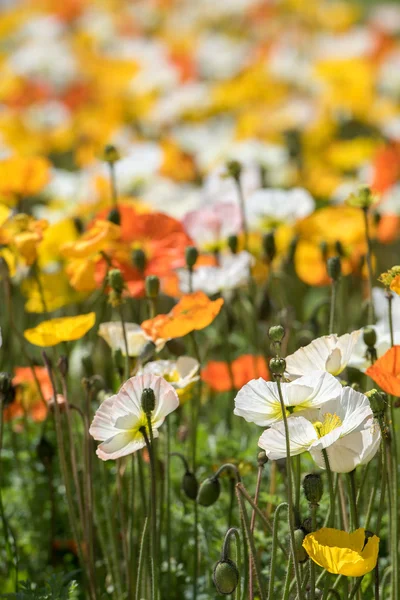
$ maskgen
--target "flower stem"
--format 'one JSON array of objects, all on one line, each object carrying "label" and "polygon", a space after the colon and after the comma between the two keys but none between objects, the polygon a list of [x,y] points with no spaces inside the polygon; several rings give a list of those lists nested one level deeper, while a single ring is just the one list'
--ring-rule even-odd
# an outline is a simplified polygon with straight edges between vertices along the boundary
[{"label": "flower stem", "polygon": [[147,535],[148,517],[146,516],[144,520],[144,524],[141,538],[139,554],[138,567],[137,572],[136,589],[135,600],[140,600],[141,596],[141,589],[142,581],[143,567],[146,551],[147,539]]},{"label": "flower stem", "polygon": [[373,281],[372,256],[372,248],[369,225],[368,212],[368,208],[364,208],[362,209],[364,217],[365,234],[367,245],[367,252],[366,257],[368,276],[368,319],[367,324],[373,324],[375,319],[374,312],[374,308],[372,295]]},{"label": "flower stem", "polygon": [[150,557],[151,575],[151,594],[152,600],[157,600],[158,594],[158,577],[156,580],[157,550],[157,501],[156,478],[155,468],[154,447],[154,442],[151,419],[151,414],[147,414],[148,428],[150,440],[145,427],[141,428],[141,432],[143,436],[149,456],[150,464],[151,487],[150,490],[151,522],[151,553]]},{"label": "flower stem", "polygon": [[334,333],[335,319],[336,298],[337,286],[337,281],[333,280],[332,279],[331,290],[330,315],[329,322],[329,334],[330,334]]},{"label": "flower stem", "polygon": [[325,468],[327,473],[329,494],[330,500],[330,509],[328,523],[328,527],[334,527],[335,517],[335,496],[333,484],[332,472],[330,468],[329,460],[328,455],[326,449],[323,449],[322,452],[324,460]]},{"label": "flower stem", "polygon": [[274,514],[273,529],[273,535],[271,551],[270,576],[268,590],[268,600],[273,600],[274,588],[275,573],[276,565],[276,557],[278,537],[278,528],[280,512],[285,508],[288,509],[288,503],[284,502],[277,506]]},{"label": "flower stem", "polygon": [[357,529],[359,525],[358,516],[357,506],[356,501],[356,487],[355,474],[355,470],[348,473],[349,487],[349,498],[351,521],[351,526],[353,530]]},{"label": "flower stem", "polygon": [[[315,595],[316,571],[315,562],[312,560],[310,560],[310,595],[309,600],[315,600]],[[311,524],[311,528],[313,532],[316,531],[317,525],[316,519],[318,504],[310,503],[309,506],[310,510]]]},{"label": "flower stem", "polygon": [[124,342],[125,352],[125,368],[124,373],[125,381],[129,380],[130,366],[128,346],[127,335],[125,321],[121,304],[119,304],[119,311],[122,329]]},{"label": "flower stem", "polygon": [[301,575],[296,551],[294,531],[295,526],[294,519],[292,488],[292,464],[290,450],[290,443],[288,423],[285,406],[282,393],[280,378],[277,376],[276,380],[281,407],[285,431],[287,465],[288,508],[289,524],[289,529],[291,545],[291,551],[293,558],[296,582],[297,589],[297,593],[299,600],[303,600],[303,595],[301,585]]}]

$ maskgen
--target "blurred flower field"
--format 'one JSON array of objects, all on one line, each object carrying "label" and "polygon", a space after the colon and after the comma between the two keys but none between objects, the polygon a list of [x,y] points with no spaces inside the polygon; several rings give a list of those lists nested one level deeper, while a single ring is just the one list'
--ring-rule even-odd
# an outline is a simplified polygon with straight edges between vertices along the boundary
[{"label": "blurred flower field", "polygon": [[21,600],[212,600],[225,596],[238,600],[399,600],[400,289],[400,4],[331,0],[89,0],[28,0],[1,4],[0,19],[0,597]]}]

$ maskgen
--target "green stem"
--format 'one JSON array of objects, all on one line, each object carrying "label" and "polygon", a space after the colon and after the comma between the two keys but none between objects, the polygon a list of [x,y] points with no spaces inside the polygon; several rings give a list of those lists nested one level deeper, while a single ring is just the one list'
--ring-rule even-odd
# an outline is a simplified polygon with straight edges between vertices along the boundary
[{"label": "green stem", "polygon": [[151,588],[152,600],[157,600],[158,594],[158,577],[156,580],[157,558],[157,499],[156,476],[155,467],[154,446],[154,442],[151,419],[151,412],[147,416],[147,426],[150,436],[150,440],[145,427],[141,428],[141,432],[144,438],[147,450],[149,455],[150,465],[151,486],[150,493],[151,517],[151,554],[150,558],[151,570]]},{"label": "green stem", "polygon": [[329,324],[329,334],[335,333],[334,332],[335,317],[336,297],[337,285],[337,281],[333,280],[332,279],[331,290],[330,315]]},{"label": "green stem", "polygon": [[269,584],[268,589],[268,600],[273,600],[274,590],[275,573],[276,565],[276,559],[278,536],[278,528],[280,512],[285,508],[287,509],[289,508],[288,503],[284,502],[277,506],[274,514],[273,527],[273,533],[271,553],[270,574]]},{"label": "green stem", "polygon": [[[315,596],[316,570],[315,562],[312,560],[310,560],[310,596],[309,600],[315,600]],[[311,523],[311,528],[313,532],[316,531],[317,525],[316,516],[317,514],[318,504],[309,503]]]},{"label": "green stem", "polygon": [[348,473],[349,487],[349,498],[351,521],[351,526],[353,530],[357,529],[359,526],[358,513],[357,509],[356,496],[357,492],[356,491],[355,470]]},{"label": "green stem", "polygon": [[368,276],[368,325],[373,324],[375,319],[374,313],[374,309],[372,293],[373,283],[372,255],[372,248],[369,225],[368,214],[368,208],[364,208],[362,209],[364,217],[365,234],[367,245],[367,253],[366,257]]},{"label": "green stem", "polygon": [[141,538],[139,554],[137,574],[135,600],[140,600],[142,596],[141,593],[142,582],[143,572],[143,567],[145,560],[147,540],[147,535],[148,517],[146,516],[144,520],[144,525]]},{"label": "green stem", "polygon": [[[262,474],[263,470],[263,464],[260,464],[258,470],[256,488],[254,500],[255,505],[257,505],[260,491]],[[250,557],[249,566],[249,591],[250,597],[253,597],[253,575],[252,562]],[[253,534],[255,525],[255,521],[256,513],[254,509],[253,509],[251,517],[250,528],[251,534]]]},{"label": "green stem", "polygon": [[399,581],[399,567],[398,538],[399,506],[398,471],[397,445],[394,406],[394,400],[391,396],[390,401],[391,440],[391,444],[392,450],[391,454],[392,462],[392,488],[390,492],[392,496],[391,533],[391,545],[392,565],[393,569],[392,576],[392,600],[397,600],[400,598]]},{"label": "green stem", "polygon": [[333,484],[332,472],[330,468],[329,460],[328,455],[326,449],[323,449],[322,452],[326,471],[328,480],[328,485],[330,501],[330,507],[328,523],[328,527],[334,527],[335,517],[335,496]]},{"label": "green stem", "polygon": [[287,567],[286,577],[285,578],[284,591],[283,595],[282,600],[288,600],[289,597],[291,580],[292,562],[293,562],[292,555],[289,555],[289,559]]},{"label": "green stem", "polygon": [[118,308],[119,308],[120,319],[122,328],[123,336],[125,351],[125,367],[124,374],[125,380],[126,382],[129,378],[130,370],[130,365],[128,345],[126,328],[124,316],[123,315],[122,304],[120,304]]}]

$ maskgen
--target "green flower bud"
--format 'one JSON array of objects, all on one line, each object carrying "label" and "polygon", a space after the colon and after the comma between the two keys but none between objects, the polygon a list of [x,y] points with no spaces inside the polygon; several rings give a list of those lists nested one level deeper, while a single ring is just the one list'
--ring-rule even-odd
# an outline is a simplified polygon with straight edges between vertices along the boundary
[{"label": "green flower bud", "polygon": [[113,207],[109,212],[108,215],[107,220],[112,223],[116,225],[120,225],[121,221],[121,218],[119,210],[117,207]]},{"label": "green flower bud", "polygon": [[321,253],[324,261],[326,262],[328,257],[328,245],[326,241],[321,241],[319,246],[320,246]]},{"label": "green flower bud", "polygon": [[219,479],[214,477],[210,477],[203,481],[200,487],[198,492],[197,499],[198,504],[206,507],[210,506],[215,503],[218,499],[220,494],[221,488],[220,484]]},{"label": "green flower bud", "polygon": [[0,398],[4,407],[10,405],[14,401],[15,397],[15,389],[12,383],[12,379],[11,375],[5,372],[0,372]]},{"label": "green flower bud", "polygon": [[117,294],[120,295],[122,294],[124,287],[124,280],[121,271],[118,269],[113,269],[109,271],[108,276],[108,282],[113,291]]},{"label": "green flower bud", "polygon": [[268,262],[272,262],[276,255],[275,233],[272,230],[264,235],[262,240],[263,250],[265,256]]},{"label": "green flower bud", "polygon": [[235,179],[235,180],[239,182],[242,169],[242,168],[241,164],[237,161],[233,160],[227,162],[226,167],[228,175]]},{"label": "green flower bud", "polygon": [[372,327],[365,327],[363,330],[363,340],[365,344],[369,347],[373,347],[376,345],[377,337],[375,329]]},{"label": "green flower bud", "polygon": [[120,160],[120,155],[118,151],[114,145],[106,145],[104,149],[103,157],[104,161],[112,164]]},{"label": "green flower bud", "polygon": [[375,417],[383,414],[388,401],[386,393],[377,390],[377,389],[373,389],[365,393],[370,402],[371,409]]},{"label": "green flower bud", "polygon": [[148,298],[157,298],[157,297],[159,293],[160,285],[160,281],[158,277],[154,275],[149,275],[151,276],[147,276],[145,282],[146,294]]},{"label": "green flower bud", "polygon": [[274,342],[278,343],[282,341],[284,337],[285,333],[284,327],[280,325],[276,325],[269,328],[268,334],[270,339]]},{"label": "green flower bud", "polygon": [[183,477],[182,482],[182,488],[185,494],[188,498],[192,500],[196,500],[199,488],[197,479],[194,473],[187,470]]},{"label": "green flower bud", "polygon": [[36,448],[36,453],[39,460],[45,467],[49,467],[55,454],[55,449],[53,445],[48,441],[46,437],[42,436]]},{"label": "green flower bud", "polygon": [[259,466],[263,466],[268,462],[268,458],[265,451],[264,450],[260,452],[259,452],[257,456],[257,461]]},{"label": "green flower bud", "polygon": [[142,392],[141,401],[141,405],[144,412],[147,415],[153,412],[155,408],[156,401],[154,392],[152,388],[144,388]]},{"label": "green flower bud", "polygon": [[323,492],[323,484],[321,476],[317,473],[313,473],[305,476],[303,480],[303,488],[307,501],[311,504],[317,504],[320,502]]},{"label": "green flower bud", "polygon": [[145,271],[147,260],[145,252],[140,248],[136,249],[132,252],[132,261],[135,267],[142,273]]},{"label": "green flower bud", "polygon": [[239,573],[236,564],[230,559],[226,558],[217,562],[214,569],[213,578],[214,584],[218,592],[223,595],[229,595],[234,592],[239,582]]},{"label": "green flower bud", "polygon": [[199,255],[197,248],[193,246],[188,246],[185,251],[185,255],[186,265],[188,269],[192,269],[196,263]]},{"label": "green flower bud", "polygon": [[236,235],[230,235],[227,240],[228,246],[233,254],[236,254],[238,250],[238,236]]},{"label": "green flower bud", "polygon": [[337,254],[339,257],[343,257],[345,256],[345,252],[342,244],[340,240],[337,240],[335,243],[335,247]]},{"label": "green flower bud", "polygon": [[272,374],[276,376],[283,375],[286,369],[286,362],[283,358],[275,357],[270,360],[269,366]]},{"label": "green flower bud", "polygon": [[304,531],[301,529],[297,529],[294,531],[295,545],[295,549],[297,556],[299,562],[301,563],[305,562],[308,558],[308,556],[306,551],[302,546],[305,535]]},{"label": "green flower bud", "polygon": [[335,256],[330,258],[327,260],[327,268],[328,274],[331,279],[336,282],[340,278],[341,274],[341,263],[340,258],[339,256]]}]

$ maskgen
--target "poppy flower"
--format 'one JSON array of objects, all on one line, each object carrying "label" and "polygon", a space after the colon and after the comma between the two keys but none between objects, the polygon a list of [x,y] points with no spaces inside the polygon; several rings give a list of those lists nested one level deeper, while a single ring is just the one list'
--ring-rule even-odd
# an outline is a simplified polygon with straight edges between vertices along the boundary
[{"label": "poppy flower", "polygon": [[224,302],[222,297],[212,302],[202,291],[191,294],[184,295],[181,299],[168,314],[161,314],[152,319],[147,320],[142,323],[142,328],[153,340],[162,339],[170,339],[184,336],[192,331],[203,329],[209,325],[219,313]]},{"label": "poppy flower", "polygon": [[366,370],[366,374],[386,392],[395,396],[400,396],[400,345],[396,345],[392,347],[372,365]]},{"label": "poppy flower", "polygon": [[[45,420],[47,415],[47,411],[40,394],[34,376],[30,367],[17,367],[12,382],[16,389],[16,393],[15,400],[4,409],[4,420],[8,421],[14,418],[21,417],[26,413],[35,421],[39,422]],[[46,368],[34,366],[34,370],[44,399],[48,402],[52,399],[53,393],[51,382]]]},{"label": "poppy flower", "polygon": [[24,337],[32,344],[43,347],[53,346],[59,343],[77,340],[83,337],[95,324],[96,316],[94,312],[86,314],[70,317],[64,317],[47,320],[41,323],[34,328],[25,330]]},{"label": "poppy flower", "polygon": [[[135,357],[139,356],[151,339],[137,323],[125,323],[126,337],[127,337],[128,353],[130,357]],[[111,322],[101,323],[97,334],[104,339],[113,351],[120,350],[124,356],[125,354],[125,344],[123,334],[123,330],[121,322]],[[155,345],[158,352],[164,347],[164,343],[162,340],[161,343]]]},{"label": "poppy flower", "polygon": [[[251,380],[257,377],[261,377],[265,380],[269,380],[269,372],[265,360],[262,356],[256,356],[249,354],[245,354],[232,361],[231,366],[233,377],[233,381],[235,389],[239,389]],[[227,362],[221,361],[209,361],[202,371],[202,380],[206,382],[211,389],[218,392],[225,392],[232,389],[232,384]]]},{"label": "poppy flower", "polygon": [[198,371],[200,366],[197,360],[191,357],[186,356],[182,356],[175,360],[157,360],[148,363],[138,370],[137,375],[147,374],[151,374],[163,377],[169,383],[173,386],[177,393],[181,404],[190,399],[194,385],[199,379]]},{"label": "poppy flower", "polygon": [[109,397],[102,403],[96,412],[89,431],[94,439],[102,442],[98,447],[96,453],[103,460],[116,459],[137,451],[145,446],[145,441],[141,429],[145,429],[149,435],[147,417],[141,405],[141,398],[144,389],[152,388],[155,398],[155,406],[151,414],[151,424],[154,437],[158,437],[158,430],[164,421],[166,416],[179,406],[178,395],[172,386],[164,378],[150,374],[130,378],[121,388],[117,394]]},{"label": "poppy flower", "polygon": [[10,196],[15,200],[19,197],[31,196],[40,192],[50,179],[50,164],[48,160],[42,157],[26,157],[14,156],[0,161],[0,193],[6,196]]},{"label": "poppy flower", "polygon": [[361,577],[373,570],[376,565],[378,557],[380,539],[376,535],[368,536],[362,527],[351,533],[331,528],[323,528],[315,532],[308,534],[303,541],[303,546],[311,559],[317,564],[325,569],[330,573],[353,577]]}]

